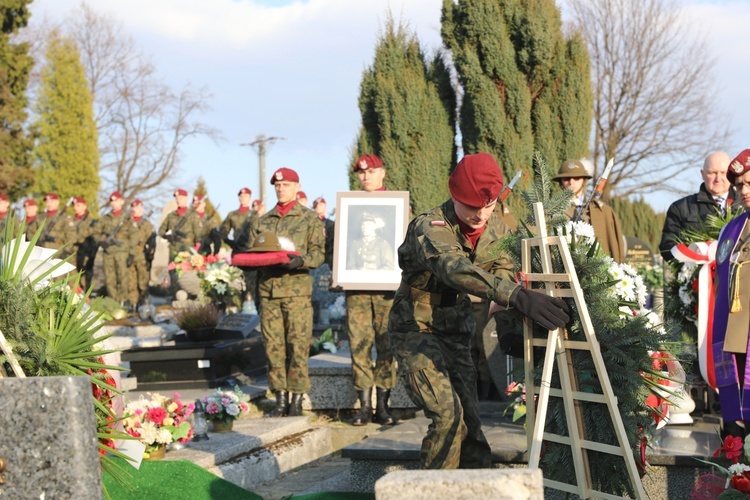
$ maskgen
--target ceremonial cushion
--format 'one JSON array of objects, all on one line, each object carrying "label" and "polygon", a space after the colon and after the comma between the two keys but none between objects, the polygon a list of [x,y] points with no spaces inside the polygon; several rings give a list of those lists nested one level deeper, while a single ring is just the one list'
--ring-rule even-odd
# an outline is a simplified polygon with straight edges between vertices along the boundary
[{"label": "ceremonial cushion", "polygon": [[270,252],[240,253],[232,255],[232,265],[238,267],[260,267],[276,265],[289,263],[290,261],[289,255],[299,255],[299,252],[277,251],[272,251]]}]

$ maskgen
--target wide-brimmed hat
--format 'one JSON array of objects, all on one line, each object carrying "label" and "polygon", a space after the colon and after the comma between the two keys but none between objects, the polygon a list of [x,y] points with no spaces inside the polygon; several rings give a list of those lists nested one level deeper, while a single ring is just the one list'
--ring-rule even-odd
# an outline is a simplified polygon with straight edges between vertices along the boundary
[{"label": "wide-brimmed hat", "polygon": [[265,232],[258,234],[252,248],[247,251],[249,252],[270,252],[281,251],[282,248],[277,235],[271,232]]},{"label": "wide-brimmed hat", "polygon": [[553,179],[557,181],[567,178],[580,178],[591,179],[592,175],[588,172],[582,162],[575,160],[567,160],[561,166],[557,174]]}]

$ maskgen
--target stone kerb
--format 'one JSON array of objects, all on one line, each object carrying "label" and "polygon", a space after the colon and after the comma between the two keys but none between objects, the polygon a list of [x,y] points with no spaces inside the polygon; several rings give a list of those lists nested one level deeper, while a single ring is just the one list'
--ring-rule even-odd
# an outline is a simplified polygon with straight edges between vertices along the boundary
[{"label": "stone kerb", "polygon": [[489,498],[507,500],[524,500],[529,499],[540,500],[544,499],[543,479],[541,469],[527,469],[501,470],[486,469],[395,471],[384,476],[375,483],[376,500],[399,500],[406,498],[413,500],[433,500],[437,498],[468,499]]},{"label": "stone kerb", "polygon": [[3,402],[3,409],[0,421],[0,456],[6,460],[6,469],[2,474],[5,480],[5,484],[0,484],[0,495],[4,498],[72,498],[101,499],[102,495],[101,473],[97,448],[96,425],[90,382],[87,377],[36,377],[32,378],[0,378],[0,398]]}]

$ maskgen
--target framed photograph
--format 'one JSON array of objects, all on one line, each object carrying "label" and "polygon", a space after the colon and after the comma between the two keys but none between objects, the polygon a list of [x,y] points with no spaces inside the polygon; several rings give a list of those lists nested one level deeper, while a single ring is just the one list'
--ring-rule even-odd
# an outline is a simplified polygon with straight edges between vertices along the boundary
[{"label": "framed photograph", "polygon": [[348,290],[396,290],[400,284],[401,274],[397,258],[397,251],[404,239],[409,217],[409,193],[405,191],[383,191],[375,192],[353,191],[337,193],[332,280],[332,285]]}]

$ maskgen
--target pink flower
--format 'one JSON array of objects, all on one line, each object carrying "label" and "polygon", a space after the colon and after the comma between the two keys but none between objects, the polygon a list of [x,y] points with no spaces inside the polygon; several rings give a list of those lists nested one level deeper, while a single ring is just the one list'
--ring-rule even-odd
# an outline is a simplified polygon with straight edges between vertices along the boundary
[{"label": "pink flower", "polygon": [[191,266],[190,262],[181,262],[180,265],[181,270],[187,272],[192,270],[192,266]]},{"label": "pink flower", "polygon": [[146,419],[151,422],[158,426],[162,426],[164,419],[168,417],[166,410],[160,407],[151,408],[147,411],[147,415]]},{"label": "pink flower", "polygon": [[734,436],[726,436],[723,445],[714,453],[713,457],[715,458],[719,457],[720,453],[724,450],[726,458],[732,461],[732,463],[738,463],[740,457],[743,453],[743,442],[742,438]]},{"label": "pink flower", "polygon": [[170,262],[168,265],[167,269],[170,271],[175,270],[176,268],[176,263],[174,262]]},{"label": "pink flower", "polygon": [[221,412],[221,408],[219,404],[217,402],[211,401],[206,407],[206,413],[211,414],[216,414]]}]

